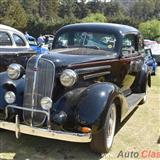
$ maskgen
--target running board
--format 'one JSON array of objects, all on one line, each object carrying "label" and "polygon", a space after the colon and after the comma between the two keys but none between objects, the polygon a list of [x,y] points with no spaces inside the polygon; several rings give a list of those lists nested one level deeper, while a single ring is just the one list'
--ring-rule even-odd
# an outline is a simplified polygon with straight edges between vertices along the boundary
[{"label": "running board", "polygon": [[121,122],[135,109],[135,106],[136,108],[141,101],[145,95],[145,93],[139,93],[137,94],[131,94],[130,96],[126,97],[126,98],[128,105],[128,112],[122,117]]},{"label": "running board", "polygon": [[145,95],[145,93],[141,93],[137,94],[132,94],[126,98],[128,103],[129,110],[132,108],[136,107],[141,101]]}]

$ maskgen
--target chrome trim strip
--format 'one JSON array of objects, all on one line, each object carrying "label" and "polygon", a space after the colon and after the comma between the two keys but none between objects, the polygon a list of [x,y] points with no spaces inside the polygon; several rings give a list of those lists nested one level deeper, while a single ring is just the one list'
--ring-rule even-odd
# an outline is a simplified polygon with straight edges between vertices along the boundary
[{"label": "chrome trim strip", "polygon": [[83,76],[83,79],[86,80],[88,79],[97,77],[105,75],[110,74],[110,71],[105,71],[107,72],[103,72],[91,74]]},{"label": "chrome trim strip", "polygon": [[[32,108],[33,110],[35,102],[34,99],[34,95],[35,91],[36,87],[35,89],[36,85],[37,73],[38,72],[34,72],[34,78],[33,83],[32,96]],[[44,54],[42,54],[38,56],[36,62],[35,66],[33,67],[36,68],[38,67],[38,63],[40,59]],[[34,115],[33,111],[32,109],[31,115],[31,126],[33,126],[33,120],[32,122],[33,118],[33,114]],[[23,116],[24,116],[24,115],[23,114]]]},{"label": "chrome trim strip", "polygon": [[94,67],[90,67],[77,69],[73,70],[79,74],[85,74],[97,71],[105,69],[110,69],[111,67],[111,65],[108,65],[104,66],[100,66],[96,67],[98,66]]},{"label": "chrome trim strip", "polygon": [[19,135],[19,133],[21,133],[36,136],[47,138],[59,140],[74,142],[82,143],[86,143],[91,142],[91,133],[83,134],[85,133],[79,133],[63,131],[59,131],[47,129],[43,129],[35,127],[31,127],[26,125],[20,124],[19,121],[16,121],[16,123],[3,121],[0,121],[0,128],[12,131],[16,133],[17,139]]},{"label": "chrome trim strip", "polygon": [[[34,95],[36,83],[37,76],[37,72],[35,70],[34,75],[33,87],[32,92],[32,108],[34,105]],[[38,56],[36,62],[35,66],[33,67],[36,68],[38,67],[38,63],[40,59],[44,54],[42,54]],[[33,116],[33,115],[32,114],[32,116]]]}]

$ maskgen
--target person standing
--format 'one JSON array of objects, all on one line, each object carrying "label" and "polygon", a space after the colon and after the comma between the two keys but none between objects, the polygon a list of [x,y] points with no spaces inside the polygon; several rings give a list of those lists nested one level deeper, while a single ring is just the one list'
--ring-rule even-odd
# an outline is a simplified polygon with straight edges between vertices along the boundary
[{"label": "person standing", "polygon": [[44,39],[42,35],[41,33],[37,40],[38,44],[40,44],[44,43]]}]

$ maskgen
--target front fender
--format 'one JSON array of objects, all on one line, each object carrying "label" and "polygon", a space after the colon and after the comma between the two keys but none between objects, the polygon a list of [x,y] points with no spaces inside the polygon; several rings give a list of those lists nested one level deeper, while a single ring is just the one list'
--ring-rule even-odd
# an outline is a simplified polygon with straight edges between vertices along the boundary
[{"label": "front fender", "polygon": [[82,93],[79,99],[79,102],[77,106],[76,111],[77,121],[82,124],[85,125],[91,125],[95,124],[98,119],[103,119],[103,114],[106,113],[109,107],[112,102],[116,97],[120,98],[120,95],[119,88],[115,85],[111,83],[99,83],[90,86]]},{"label": "front fender", "polygon": [[8,76],[6,72],[2,72],[1,74],[0,72],[0,109],[4,109],[7,104],[6,103],[4,99],[4,94],[5,96],[6,91],[13,91],[16,95],[16,100],[15,104],[22,106],[20,105],[22,105],[23,97],[24,87],[25,83],[25,79],[23,78],[22,78],[18,80],[11,80]]}]

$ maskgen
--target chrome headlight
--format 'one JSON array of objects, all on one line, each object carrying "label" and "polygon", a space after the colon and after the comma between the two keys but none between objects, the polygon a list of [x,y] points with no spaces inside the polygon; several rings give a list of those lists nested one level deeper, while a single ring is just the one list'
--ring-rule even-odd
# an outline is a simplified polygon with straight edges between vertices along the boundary
[{"label": "chrome headlight", "polygon": [[9,65],[7,71],[8,77],[13,80],[19,79],[24,73],[24,69],[21,65],[13,63],[14,64]]},{"label": "chrome headlight", "polygon": [[77,76],[76,72],[70,69],[67,69],[63,71],[60,77],[60,81],[63,86],[68,87],[73,86],[77,80]]},{"label": "chrome headlight", "polygon": [[51,109],[52,105],[52,100],[48,97],[44,97],[42,98],[40,104],[41,102],[41,106],[44,110],[48,110]]},{"label": "chrome headlight", "polygon": [[16,96],[14,92],[10,91],[9,91],[7,92],[6,92],[4,97],[5,101],[9,104],[13,104],[15,102],[16,98]]}]

